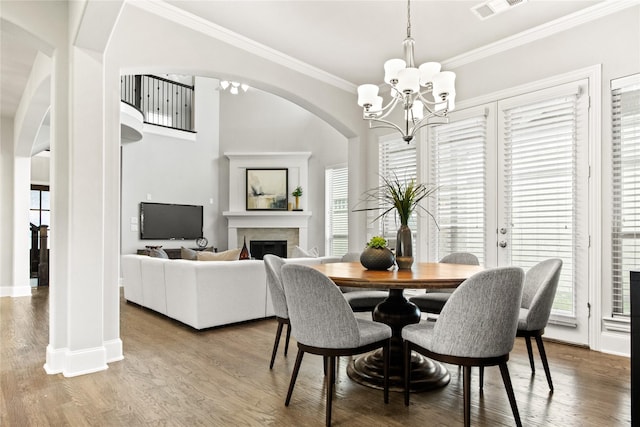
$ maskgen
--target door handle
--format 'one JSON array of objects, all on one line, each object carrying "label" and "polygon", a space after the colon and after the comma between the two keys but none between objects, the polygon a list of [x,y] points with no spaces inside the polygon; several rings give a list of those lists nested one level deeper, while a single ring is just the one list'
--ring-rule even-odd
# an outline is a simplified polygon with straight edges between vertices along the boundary
[{"label": "door handle", "polygon": [[503,248],[507,247],[507,242],[503,240],[504,241],[500,241],[498,244],[499,247]]}]

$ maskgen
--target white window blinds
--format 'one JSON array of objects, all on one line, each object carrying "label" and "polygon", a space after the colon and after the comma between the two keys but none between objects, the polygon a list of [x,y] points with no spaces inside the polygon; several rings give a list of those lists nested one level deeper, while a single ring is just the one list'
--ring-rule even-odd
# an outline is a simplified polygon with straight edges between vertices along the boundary
[{"label": "white window blinds", "polygon": [[[417,175],[417,156],[415,143],[408,144],[403,139],[389,139],[381,141],[379,148],[379,161],[380,175],[394,180],[396,176],[402,182],[410,182],[412,179],[418,182]],[[380,223],[380,234],[388,241],[391,248],[395,248],[395,244],[398,230],[401,224],[399,218],[393,213],[389,213]],[[412,231],[413,239],[413,249],[414,257],[416,257],[416,247],[417,223],[416,214],[415,210],[409,221],[408,225]]]},{"label": "white window blinds", "polygon": [[505,196],[504,213],[510,236],[510,264],[519,266],[527,270],[540,261],[550,258],[561,258],[564,262],[553,308],[553,313],[566,316],[575,316],[574,274],[577,232],[576,222],[577,208],[577,130],[583,105],[578,102],[581,95],[579,87],[574,85],[571,93],[506,108],[499,105],[504,117],[504,187]]},{"label": "white window blinds", "polygon": [[431,128],[429,132],[430,162],[430,182],[438,186],[436,196],[437,200],[432,203],[433,212],[440,230],[433,233],[430,245],[434,250],[435,259],[439,259],[451,252],[468,252],[476,255],[481,264],[485,263],[484,257],[486,241],[486,138],[487,114],[460,120],[453,120],[448,124]]},{"label": "white window blinds", "polygon": [[640,266],[640,73],[636,75],[612,81],[611,85],[612,99],[612,113],[613,207],[612,250],[612,315],[630,316],[630,293],[629,270]]},{"label": "white window blinds", "polygon": [[325,175],[326,198],[327,214],[325,221],[326,227],[325,234],[326,238],[325,253],[328,255],[341,256],[348,252],[348,167],[326,168]]}]

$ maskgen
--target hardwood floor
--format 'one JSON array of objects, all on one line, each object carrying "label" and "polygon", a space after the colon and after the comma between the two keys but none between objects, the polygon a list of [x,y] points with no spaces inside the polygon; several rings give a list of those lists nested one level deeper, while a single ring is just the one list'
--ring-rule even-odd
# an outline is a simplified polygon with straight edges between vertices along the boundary
[{"label": "hardwood floor", "polygon": [[[320,357],[305,355],[290,407],[283,406],[296,351],[295,340],[291,344],[289,356],[284,359],[281,347],[271,372],[268,367],[276,326],[273,319],[207,330],[199,332],[146,309],[121,301],[121,337],[124,343],[125,360],[110,364],[107,371],[71,378],[46,374],[43,367],[48,336],[48,289],[35,289],[32,298],[0,298],[0,426],[127,426],[150,425],[177,426],[320,426],[324,424],[325,407],[322,362]],[[545,342],[556,392],[550,394],[538,357],[536,375],[531,375],[523,339],[517,339],[509,366],[522,421],[525,426],[630,426],[630,359],[550,342]],[[355,384],[345,374],[347,358],[340,359],[333,410],[333,425],[338,426],[458,426],[463,424],[461,371],[450,365],[451,383],[440,391],[412,394],[410,407],[404,407],[402,393],[391,393],[389,405],[384,405],[382,392]],[[476,426],[508,426],[515,425],[497,367],[486,370],[484,394],[479,395],[476,369],[473,373],[471,423]]]}]

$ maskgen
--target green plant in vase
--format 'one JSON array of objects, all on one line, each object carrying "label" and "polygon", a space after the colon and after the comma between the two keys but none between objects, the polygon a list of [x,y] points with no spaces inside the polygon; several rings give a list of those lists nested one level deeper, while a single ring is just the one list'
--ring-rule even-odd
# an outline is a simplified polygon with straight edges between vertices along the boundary
[{"label": "green plant in vase", "polygon": [[291,194],[295,199],[295,210],[299,210],[299,198],[302,196],[303,192],[302,188],[301,186],[297,186]]},{"label": "green plant in vase", "polygon": [[364,204],[376,203],[377,206],[354,209],[354,211],[382,211],[373,221],[383,218],[390,213],[394,213],[395,217],[401,223],[397,235],[395,257],[399,269],[410,269],[413,263],[412,242],[411,231],[409,227],[409,220],[414,211],[418,210],[427,213],[435,221],[433,214],[421,204],[423,200],[431,196],[437,191],[437,187],[422,183],[416,183],[414,179],[402,180],[394,173],[392,177],[381,177],[381,185],[364,193]]},{"label": "green plant in vase", "polygon": [[361,254],[360,259],[361,264],[366,268],[372,270],[385,270],[393,266],[395,259],[393,254],[387,246],[387,240],[380,236],[373,236],[367,244],[367,246]]}]

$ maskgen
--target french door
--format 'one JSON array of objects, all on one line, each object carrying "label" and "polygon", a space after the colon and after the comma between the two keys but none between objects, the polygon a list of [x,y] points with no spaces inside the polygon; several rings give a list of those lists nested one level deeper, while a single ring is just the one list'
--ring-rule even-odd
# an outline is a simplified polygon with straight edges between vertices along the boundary
[{"label": "french door", "polygon": [[449,252],[464,251],[475,253],[487,267],[516,265],[526,270],[544,259],[559,258],[563,261],[561,276],[546,336],[578,344],[588,344],[588,271],[589,249],[588,222],[589,172],[587,79],[501,100],[483,106],[455,112],[448,124],[429,130],[429,147],[430,181],[440,185],[439,199],[431,203],[440,229],[430,228],[429,251],[431,259],[438,259]]}]

